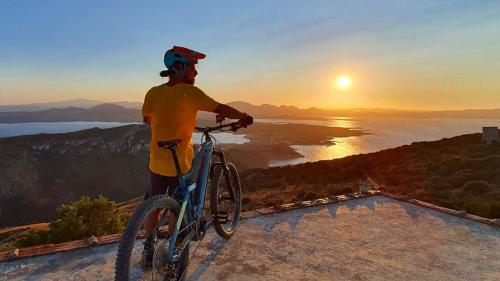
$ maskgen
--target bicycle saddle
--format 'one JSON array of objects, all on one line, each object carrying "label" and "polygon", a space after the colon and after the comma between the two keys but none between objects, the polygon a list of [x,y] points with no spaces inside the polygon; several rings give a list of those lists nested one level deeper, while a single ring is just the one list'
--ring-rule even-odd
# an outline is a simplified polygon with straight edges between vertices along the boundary
[{"label": "bicycle saddle", "polygon": [[159,141],[157,142],[158,146],[158,147],[162,148],[171,149],[169,150],[175,149],[180,145],[178,144],[182,141],[179,139],[173,139],[175,140]]}]

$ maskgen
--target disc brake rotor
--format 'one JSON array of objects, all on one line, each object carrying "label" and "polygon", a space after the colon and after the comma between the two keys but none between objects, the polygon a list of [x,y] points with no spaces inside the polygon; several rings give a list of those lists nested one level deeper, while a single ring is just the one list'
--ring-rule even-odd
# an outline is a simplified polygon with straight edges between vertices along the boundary
[{"label": "disc brake rotor", "polygon": [[175,275],[175,268],[171,268],[174,266],[168,263],[168,245],[170,240],[163,240],[163,239],[156,243],[155,248],[153,259],[153,266],[154,276],[162,277],[159,279],[155,278],[155,280],[163,280],[163,277],[171,275],[173,271]]}]

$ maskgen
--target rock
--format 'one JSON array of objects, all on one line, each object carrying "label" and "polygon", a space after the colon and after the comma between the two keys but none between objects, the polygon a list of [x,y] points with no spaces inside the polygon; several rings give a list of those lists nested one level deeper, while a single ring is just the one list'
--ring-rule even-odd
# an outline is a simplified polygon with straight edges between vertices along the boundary
[{"label": "rock", "polygon": [[88,238],[86,242],[91,246],[94,246],[99,245],[99,242],[96,236],[92,235],[92,236]]}]

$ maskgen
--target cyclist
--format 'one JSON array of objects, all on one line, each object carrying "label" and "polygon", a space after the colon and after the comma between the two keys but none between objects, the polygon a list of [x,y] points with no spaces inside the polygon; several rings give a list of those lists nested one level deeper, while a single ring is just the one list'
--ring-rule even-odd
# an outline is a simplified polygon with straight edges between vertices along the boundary
[{"label": "cyclist", "polygon": [[[158,149],[157,142],[161,140],[172,140],[177,139],[181,140],[177,150],[178,158],[182,173],[187,173],[191,168],[194,153],[192,143],[192,136],[195,126],[198,110],[213,112],[232,119],[239,119],[240,124],[244,126],[249,125],[254,121],[250,115],[241,112],[227,105],[221,104],[215,101],[194,85],[197,72],[195,65],[201,59],[206,58],[204,54],[182,47],[175,46],[171,49],[166,51],[164,58],[164,63],[167,69],[160,72],[160,76],[169,78],[168,82],[154,87],[147,92],[142,109],[143,121],[150,125],[151,134],[149,167],[151,183],[145,194],[145,200],[152,196],[167,193],[172,196],[173,189],[178,183],[177,174],[172,155],[167,149]],[[150,237],[153,230],[159,220],[159,212],[155,212],[148,217],[145,224],[146,240],[144,244],[143,262],[145,267],[150,267],[154,252],[154,238]],[[173,226],[173,220],[169,220],[169,231]]]}]

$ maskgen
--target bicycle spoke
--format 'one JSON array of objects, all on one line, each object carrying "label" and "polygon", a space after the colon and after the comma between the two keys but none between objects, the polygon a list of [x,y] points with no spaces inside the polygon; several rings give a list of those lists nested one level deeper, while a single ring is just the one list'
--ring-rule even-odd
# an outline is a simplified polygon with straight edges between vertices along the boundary
[{"label": "bicycle spoke", "polygon": [[[120,244],[116,263],[117,267],[117,276],[115,280],[162,280],[176,268],[169,269],[168,249],[170,238],[168,227],[170,218],[175,212],[173,208],[178,208],[178,203],[169,198],[161,196],[158,196],[144,202],[133,215],[124,234],[124,239]],[[153,228],[150,237],[145,237],[145,230],[150,228],[146,227],[158,215],[158,222]],[[172,218],[176,220],[175,215]],[[186,226],[182,225],[183,229]]]}]

